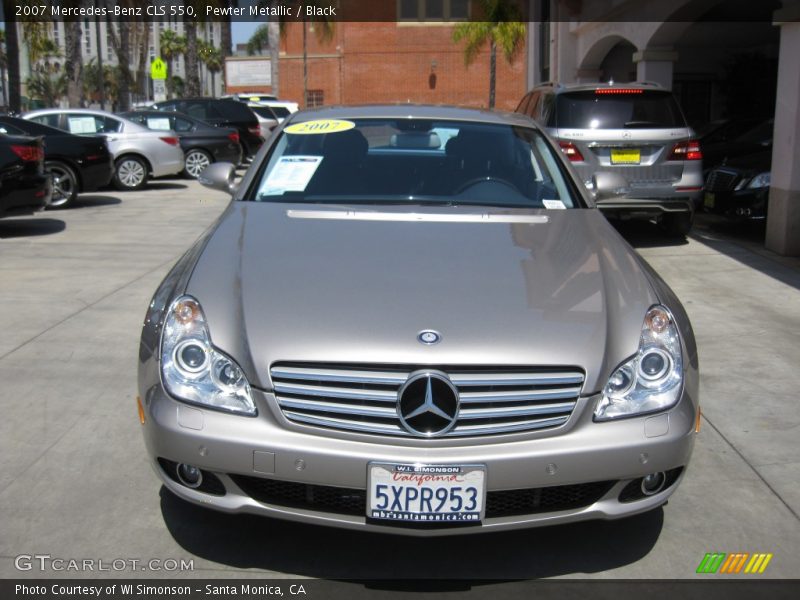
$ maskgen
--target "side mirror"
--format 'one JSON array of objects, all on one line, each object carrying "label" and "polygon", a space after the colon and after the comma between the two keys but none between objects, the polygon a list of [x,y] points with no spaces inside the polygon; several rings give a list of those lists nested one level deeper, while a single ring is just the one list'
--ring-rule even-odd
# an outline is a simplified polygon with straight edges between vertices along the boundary
[{"label": "side mirror", "polygon": [[237,187],[234,182],[235,178],[235,166],[227,162],[218,162],[210,165],[204,169],[198,178],[199,182],[206,187],[224,192],[233,195]]},{"label": "side mirror", "polygon": [[623,176],[617,173],[609,172],[597,172],[592,177],[595,199],[600,200],[627,195],[629,191],[629,183]]}]

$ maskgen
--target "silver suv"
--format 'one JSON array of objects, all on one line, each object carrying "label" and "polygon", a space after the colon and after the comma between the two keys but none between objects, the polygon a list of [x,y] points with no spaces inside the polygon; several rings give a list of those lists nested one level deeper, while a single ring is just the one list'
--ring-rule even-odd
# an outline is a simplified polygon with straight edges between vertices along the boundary
[{"label": "silver suv", "polygon": [[597,173],[612,173],[617,187],[626,190],[623,198],[596,198],[598,206],[608,215],[623,218],[656,218],[669,233],[683,235],[691,230],[695,207],[703,186],[701,148],[672,94],[656,84],[647,83],[605,84],[544,84],[531,90],[522,100],[516,110],[534,119],[557,141],[587,187],[592,190]]}]

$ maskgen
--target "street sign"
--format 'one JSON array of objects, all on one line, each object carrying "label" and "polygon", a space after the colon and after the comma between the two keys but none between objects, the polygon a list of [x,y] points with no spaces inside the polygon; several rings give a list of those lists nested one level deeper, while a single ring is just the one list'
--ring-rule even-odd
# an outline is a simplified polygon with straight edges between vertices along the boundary
[{"label": "street sign", "polygon": [[156,57],[151,64],[151,79],[156,80],[165,80],[167,77],[167,65],[160,57]]},{"label": "street sign", "polygon": [[166,94],[166,88],[164,79],[154,79],[153,83],[154,101],[158,102],[163,101],[167,99]]}]

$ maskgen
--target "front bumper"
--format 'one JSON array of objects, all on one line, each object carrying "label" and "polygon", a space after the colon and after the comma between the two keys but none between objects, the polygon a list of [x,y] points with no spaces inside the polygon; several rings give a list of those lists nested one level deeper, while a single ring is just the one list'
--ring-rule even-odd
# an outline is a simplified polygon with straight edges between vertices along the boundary
[{"label": "front bumper", "polygon": [[[146,420],[143,430],[152,466],[165,486],[183,499],[225,512],[259,514],[283,519],[361,530],[420,536],[447,535],[504,530],[594,519],[616,519],[644,512],[662,505],[675,490],[682,477],[693,448],[697,401],[684,392],[677,406],[665,413],[602,423],[591,421],[596,397],[581,398],[568,422],[559,428],[527,434],[464,439],[441,445],[381,436],[341,436],[315,427],[286,424],[270,407],[276,404],[271,394],[254,391],[260,416],[249,418],[193,407],[171,399],[158,384],[143,394]],[[366,506],[362,512],[327,510],[302,502],[302,492],[347,488],[360,493],[367,487],[367,467],[373,461],[392,463],[451,464],[486,464],[488,495],[510,490],[574,489],[585,484],[599,493],[579,505],[521,513],[489,515],[478,525],[439,525],[423,528],[366,519]],[[179,483],[173,473],[165,472],[165,461],[195,465],[221,483],[223,489],[214,494],[197,491]],[[655,495],[621,502],[620,496],[633,480],[660,471],[675,473],[671,484]],[[301,490],[300,502],[262,502],[245,492],[254,488],[241,482],[271,482]]]}]

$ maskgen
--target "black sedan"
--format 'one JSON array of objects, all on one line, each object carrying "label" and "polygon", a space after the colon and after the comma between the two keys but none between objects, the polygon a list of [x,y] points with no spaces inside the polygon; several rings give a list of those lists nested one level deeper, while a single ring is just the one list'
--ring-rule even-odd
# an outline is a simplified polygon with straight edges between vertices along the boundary
[{"label": "black sedan", "polygon": [[239,166],[242,160],[239,133],[235,128],[216,127],[198,119],[179,113],[171,113],[160,111],[131,111],[119,115],[154,130],[172,130],[178,135],[181,147],[185,154],[185,175],[195,179],[212,162],[229,162]]},{"label": "black sedan", "polygon": [[734,221],[761,220],[766,218],[768,206],[768,199],[771,177],[771,150],[764,150],[732,159],[710,171],[705,183],[704,192],[704,208],[706,212],[716,213]]},{"label": "black sedan", "polygon": [[113,161],[105,140],[101,137],[91,137],[74,135],[36,122],[9,116],[0,116],[0,132],[17,135],[41,136],[44,140],[44,149],[45,169],[53,175],[53,195],[50,206],[64,208],[71,204],[80,192],[90,192],[109,184],[114,173]]},{"label": "black sedan", "polygon": [[29,214],[45,208],[50,201],[52,192],[52,178],[44,169],[44,152],[42,138],[13,136],[0,133],[0,217],[19,214]]}]

